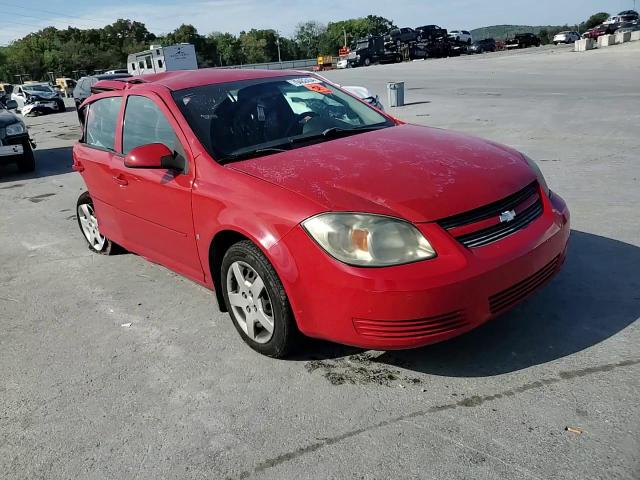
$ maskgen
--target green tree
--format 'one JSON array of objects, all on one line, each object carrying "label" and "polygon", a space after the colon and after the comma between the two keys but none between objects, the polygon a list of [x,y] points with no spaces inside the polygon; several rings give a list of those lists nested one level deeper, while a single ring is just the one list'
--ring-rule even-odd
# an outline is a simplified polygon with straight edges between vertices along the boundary
[{"label": "green tree", "polygon": [[351,19],[329,23],[325,31],[320,40],[320,53],[325,54],[336,55],[341,47],[345,45],[345,36],[347,46],[352,44],[362,38],[372,35],[379,35],[386,34],[390,29],[394,28],[393,22],[383,17],[370,15],[366,17]]},{"label": "green tree", "polygon": [[580,26],[583,31],[589,30],[601,24],[609,18],[610,14],[605,12],[601,12],[593,15],[585,22]]},{"label": "green tree", "polygon": [[216,41],[218,58],[215,62],[216,65],[223,66],[228,66],[242,63],[246,63],[242,55],[240,42],[237,37],[229,33],[215,32],[209,35],[209,41]]},{"label": "green tree", "polygon": [[327,27],[323,24],[316,21],[310,21],[298,24],[295,30],[293,40],[296,44],[298,51],[303,58],[314,58],[320,53],[320,44],[323,36],[326,32]]}]

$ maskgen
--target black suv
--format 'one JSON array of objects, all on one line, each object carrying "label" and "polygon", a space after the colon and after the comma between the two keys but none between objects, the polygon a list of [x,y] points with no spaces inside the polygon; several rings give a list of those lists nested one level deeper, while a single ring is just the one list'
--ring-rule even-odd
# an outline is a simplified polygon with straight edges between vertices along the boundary
[{"label": "black suv", "polygon": [[395,29],[391,30],[385,38],[385,42],[399,46],[403,44],[406,44],[417,41],[418,37],[418,32],[417,32],[411,28],[405,27],[406,28]]},{"label": "black suv", "polygon": [[497,49],[496,41],[492,38],[488,38],[474,42],[469,48],[470,53],[477,53],[479,54],[487,52],[495,52]]},{"label": "black suv", "polygon": [[76,86],[73,91],[73,98],[77,109],[82,102],[92,94],[91,87],[100,80],[110,80],[120,78],[126,78],[132,76],[127,73],[115,73],[113,74],[103,74],[83,77],[79,79]]},{"label": "black suv", "polygon": [[30,139],[27,127],[21,119],[11,111],[17,109],[18,103],[0,95],[0,163],[15,163],[20,172],[32,172],[35,168],[35,160],[32,148],[35,147],[35,143]]},{"label": "black suv", "polygon": [[448,38],[448,31],[442,28],[437,25],[427,25],[425,26],[418,27],[414,30],[417,32],[417,41],[435,41],[444,38]]},{"label": "black suv", "polygon": [[514,38],[506,42],[506,48],[510,49],[515,48],[526,48],[534,46],[538,47],[541,45],[541,41],[539,37],[532,33],[525,33],[521,34],[516,34]]}]

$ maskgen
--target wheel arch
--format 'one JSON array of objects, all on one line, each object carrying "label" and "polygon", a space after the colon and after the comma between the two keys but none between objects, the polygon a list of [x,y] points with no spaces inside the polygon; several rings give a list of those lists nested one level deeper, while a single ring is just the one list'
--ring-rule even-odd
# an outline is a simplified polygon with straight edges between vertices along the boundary
[{"label": "wheel arch", "polygon": [[208,253],[208,259],[209,273],[216,298],[220,311],[228,312],[222,290],[222,273],[221,269],[224,256],[230,247],[239,241],[248,240],[258,247],[273,267],[281,282],[289,298],[289,302],[294,312],[294,316],[297,324],[297,315],[295,315],[297,304],[296,299],[291,295],[290,286],[298,277],[298,269],[295,261],[285,242],[279,241],[270,246],[265,245],[249,233],[240,229],[225,226],[214,233],[209,244]]},{"label": "wheel arch", "polygon": [[208,260],[209,272],[213,285],[216,298],[220,311],[224,312],[228,312],[222,291],[221,272],[222,261],[228,249],[237,242],[245,240],[249,240],[262,249],[259,243],[245,234],[237,230],[229,229],[222,229],[215,233],[209,244],[208,255]]}]

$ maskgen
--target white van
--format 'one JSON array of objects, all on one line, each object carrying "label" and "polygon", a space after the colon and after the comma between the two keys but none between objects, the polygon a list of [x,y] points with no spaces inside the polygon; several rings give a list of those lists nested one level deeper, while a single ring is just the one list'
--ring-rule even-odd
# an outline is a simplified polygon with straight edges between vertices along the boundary
[{"label": "white van", "polygon": [[130,75],[134,76],[152,73],[158,73],[167,71],[188,70],[194,70],[198,68],[196,54],[194,45],[190,44],[179,44],[165,47],[157,45],[152,45],[149,50],[141,52],[130,54],[127,61],[127,70]]}]

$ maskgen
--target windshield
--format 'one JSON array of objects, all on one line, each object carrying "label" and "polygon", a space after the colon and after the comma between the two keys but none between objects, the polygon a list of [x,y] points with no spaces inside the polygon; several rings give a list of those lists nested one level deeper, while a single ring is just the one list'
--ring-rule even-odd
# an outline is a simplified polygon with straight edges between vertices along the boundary
[{"label": "windshield", "polygon": [[362,40],[364,41],[359,41],[356,46],[356,48],[357,50],[369,48],[369,41],[367,40]]},{"label": "windshield", "polygon": [[201,86],[173,92],[174,99],[197,137],[213,158],[222,163],[244,158],[297,148],[347,135],[357,134],[368,130],[393,126],[393,122],[376,110],[333,86],[314,77],[281,77]]},{"label": "windshield", "polygon": [[23,86],[23,89],[29,92],[53,92],[53,89],[48,85],[29,85],[27,86]]}]

